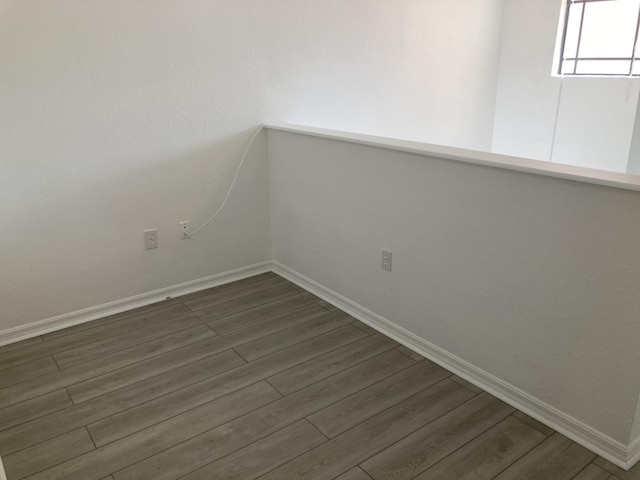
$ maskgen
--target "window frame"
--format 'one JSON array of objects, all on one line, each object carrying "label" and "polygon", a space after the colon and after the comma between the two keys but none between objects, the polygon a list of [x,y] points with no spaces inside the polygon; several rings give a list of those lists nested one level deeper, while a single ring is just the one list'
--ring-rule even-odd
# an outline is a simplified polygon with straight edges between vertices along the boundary
[{"label": "window frame", "polygon": [[[586,8],[588,3],[598,3],[615,1],[619,0],[565,0],[564,7],[561,12],[561,19],[559,37],[559,43],[558,56],[556,60],[557,68],[555,71],[555,76],[566,76],[587,77],[591,76],[629,78],[636,77],[640,77],[640,71],[637,73],[633,73],[635,63],[640,60],[640,49],[637,48],[639,39],[640,29],[640,7],[636,20],[634,41],[630,57],[580,57],[580,48]],[[629,70],[627,74],[615,73],[577,73],[579,61],[629,61]],[[565,57],[565,50],[571,7],[576,4],[583,4],[578,32],[575,56],[569,57]],[[570,73],[562,72],[565,61],[574,62],[573,71]]]}]

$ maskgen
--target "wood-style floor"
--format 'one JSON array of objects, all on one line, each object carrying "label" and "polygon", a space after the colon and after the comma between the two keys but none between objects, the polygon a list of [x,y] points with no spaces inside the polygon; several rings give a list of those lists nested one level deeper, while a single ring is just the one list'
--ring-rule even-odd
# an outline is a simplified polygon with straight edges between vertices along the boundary
[{"label": "wood-style floor", "polygon": [[374,479],[463,480],[496,479],[587,480],[640,479],[640,468],[626,473],[555,432],[414,353],[274,274],[266,274],[0,348],[0,451],[9,479],[117,480],[306,479],[369,480]]}]

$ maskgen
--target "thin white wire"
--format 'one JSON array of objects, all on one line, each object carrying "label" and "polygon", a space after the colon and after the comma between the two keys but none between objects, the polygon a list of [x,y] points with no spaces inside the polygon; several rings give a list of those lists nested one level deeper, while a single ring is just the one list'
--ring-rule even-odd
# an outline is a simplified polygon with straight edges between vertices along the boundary
[{"label": "thin white wire", "polygon": [[243,153],[241,160],[238,166],[231,184],[224,199],[222,203],[216,212],[202,225],[193,231],[189,232],[188,236],[192,236],[194,235],[207,226],[215,219],[224,208],[236,183],[238,177],[249,151],[253,145],[255,140],[258,135],[264,128],[264,124],[260,126],[260,127],[252,137]]}]

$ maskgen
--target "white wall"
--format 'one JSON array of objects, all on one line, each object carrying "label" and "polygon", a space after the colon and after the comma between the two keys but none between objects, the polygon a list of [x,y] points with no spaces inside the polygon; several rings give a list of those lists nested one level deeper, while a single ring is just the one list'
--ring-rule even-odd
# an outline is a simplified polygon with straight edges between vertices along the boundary
[{"label": "white wall", "polygon": [[[541,0],[534,2],[523,0],[506,0],[503,17],[501,47],[492,152],[556,162],[618,172],[626,172],[640,86],[640,80],[613,78],[561,78],[551,76],[556,39],[562,0]],[[556,111],[558,115],[554,142],[554,127],[556,123]]]},{"label": "white wall", "polygon": [[[640,194],[632,192],[433,158],[297,134],[268,131],[274,259],[546,403],[626,445],[640,389],[640,330],[637,321],[640,311],[640,258],[637,254],[637,240],[640,236]],[[385,272],[380,266],[382,248],[393,251],[393,273]]]},{"label": "white wall", "polygon": [[[176,222],[187,219],[197,226],[219,205],[247,140],[260,123],[273,119],[296,121],[482,148],[490,143],[495,93],[497,38],[501,0],[428,1],[399,0],[179,0],[2,0],[0,11],[0,210],[3,227],[0,231],[0,331],[269,259],[268,198],[264,150],[258,145],[226,210],[215,225],[189,241],[180,241]],[[149,253],[142,250],[142,230],[158,227],[160,248]]]}]

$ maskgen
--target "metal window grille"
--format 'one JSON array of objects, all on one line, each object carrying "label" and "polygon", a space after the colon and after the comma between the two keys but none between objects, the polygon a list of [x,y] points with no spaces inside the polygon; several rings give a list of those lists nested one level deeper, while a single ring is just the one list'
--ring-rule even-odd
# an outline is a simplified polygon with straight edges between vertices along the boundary
[{"label": "metal window grille", "polygon": [[591,76],[640,76],[640,51],[637,47],[640,24],[640,0],[567,0],[558,71],[558,75]]}]

